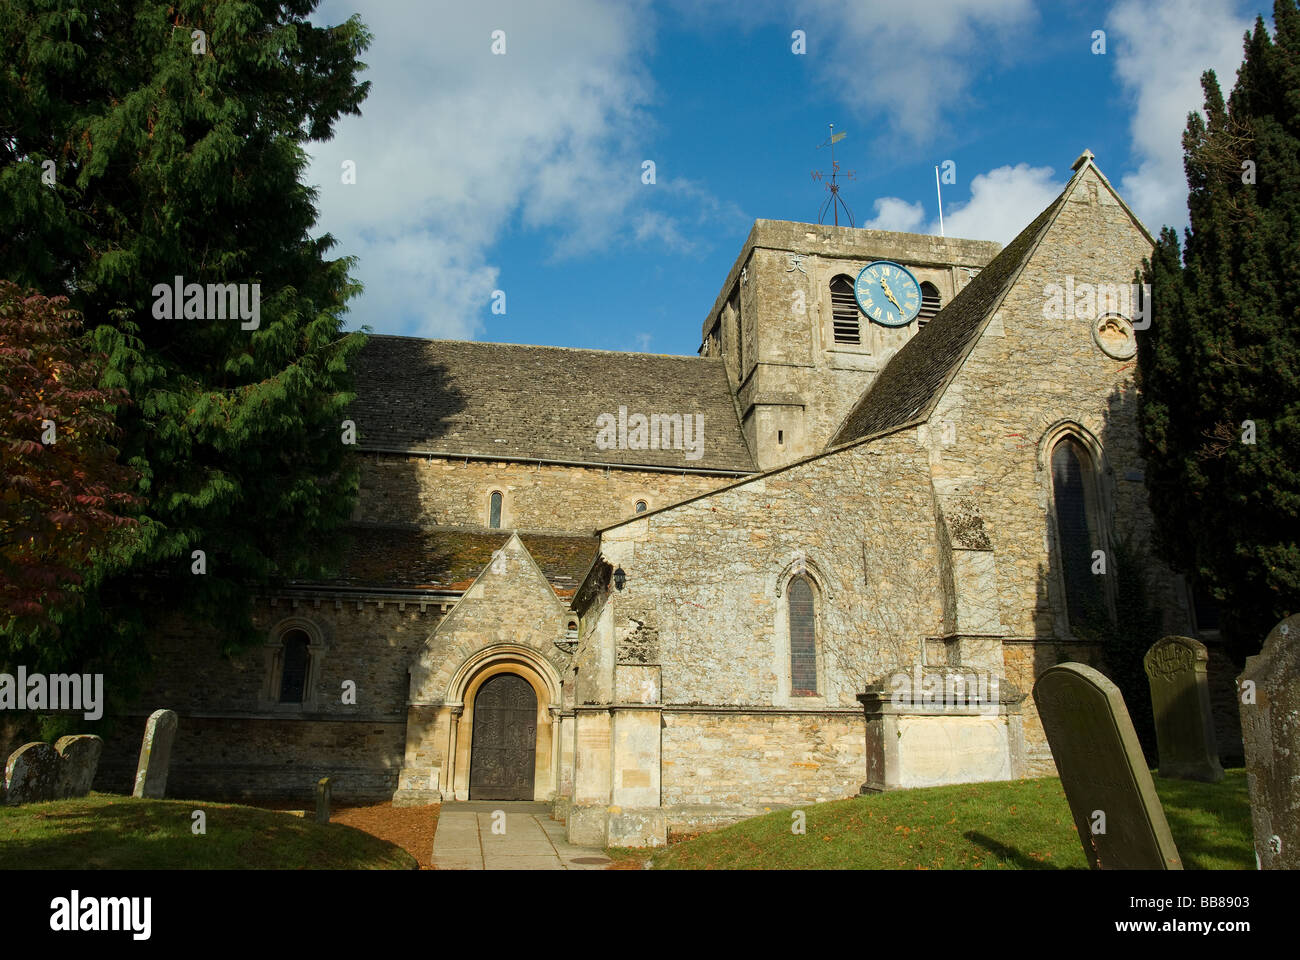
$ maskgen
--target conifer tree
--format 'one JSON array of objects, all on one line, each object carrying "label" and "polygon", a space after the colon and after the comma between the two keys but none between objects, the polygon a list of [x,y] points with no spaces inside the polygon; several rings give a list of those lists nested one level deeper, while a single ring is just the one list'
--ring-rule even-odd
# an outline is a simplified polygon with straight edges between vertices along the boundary
[{"label": "conifer tree", "polygon": [[1165,558],[1220,605],[1222,630],[1237,658],[1257,651],[1268,630],[1282,617],[1300,610],[1300,312],[1300,64],[1300,17],[1295,0],[1276,0],[1273,38],[1260,17],[1245,44],[1245,59],[1226,105],[1213,71],[1203,74],[1204,116],[1192,113],[1183,138],[1190,224],[1181,250],[1177,234],[1166,226],[1143,273],[1152,293],[1152,326],[1139,337],[1138,359],[1142,390],[1139,412],[1151,505],[1157,521],[1157,542]]},{"label": "conifer tree", "polygon": [[[146,628],[175,613],[217,629],[229,650],[254,640],[249,599],[258,586],[324,572],[334,528],[351,513],[357,470],[341,439],[350,387],[346,367],[363,339],[342,329],[347,300],[358,292],[346,258],[328,259],[334,238],[313,235],[315,191],[303,182],[308,142],[329,139],[340,116],[359,113],[368,85],[357,81],[369,35],[356,17],[330,28],[308,22],[317,0],[95,0],[74,4],[0,0],[0,276],[49,295],[64,294],[84,317],[91,345],[108,356],[101,387],[128,390],[131,403],[118,409],[121,461],[139,475],[137,492],[147,501],[130,550],[108,557],[59,631],[0,637],[0,662],[25,649],[29,668],[112,669],[117,685],[143,661]],[[185,297],[170,305],[164,292],[180,283]]]}]

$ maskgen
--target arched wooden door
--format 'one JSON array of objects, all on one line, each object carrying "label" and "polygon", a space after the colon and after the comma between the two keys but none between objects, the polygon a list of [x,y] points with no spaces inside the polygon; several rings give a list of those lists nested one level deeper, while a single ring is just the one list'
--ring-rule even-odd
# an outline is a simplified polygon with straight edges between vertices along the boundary
[{"label": "arched wooden door", "polygon": [[537,702],[533,687],[519,675],[501,674],[488,679],[479,689],[474,699],[469,796],[471,800],[533,800],[534,791]]}]

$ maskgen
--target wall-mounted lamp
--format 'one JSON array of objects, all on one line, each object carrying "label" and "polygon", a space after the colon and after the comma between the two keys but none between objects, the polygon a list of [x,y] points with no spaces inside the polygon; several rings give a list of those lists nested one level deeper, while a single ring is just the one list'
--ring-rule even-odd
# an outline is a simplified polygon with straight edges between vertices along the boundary
[{"label": "wall-mounted lamp", "polygon": [[614,572],[613,577],[613,581],[616,589],[621,591],[623,589],[626,582],[626,575],[620,565]]}]

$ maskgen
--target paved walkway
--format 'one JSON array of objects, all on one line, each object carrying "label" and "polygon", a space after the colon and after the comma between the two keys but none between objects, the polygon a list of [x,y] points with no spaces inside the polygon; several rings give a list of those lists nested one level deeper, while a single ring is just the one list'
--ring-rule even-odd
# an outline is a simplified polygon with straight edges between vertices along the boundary
[{"label": "paved walkway", "polygon": [[550,818],[550,804],[513,801],[471,801],[467,802],[445,802],[441,805],[433,848],[433,866],[439,870],[476,869],[601,870],[611,862],[602,850],[571,845],[564,839],[564,825]]}]

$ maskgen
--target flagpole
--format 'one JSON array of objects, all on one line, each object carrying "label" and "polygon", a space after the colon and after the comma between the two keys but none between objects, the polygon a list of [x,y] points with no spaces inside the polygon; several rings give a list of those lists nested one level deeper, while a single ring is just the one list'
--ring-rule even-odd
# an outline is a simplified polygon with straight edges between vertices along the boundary
[{"label": "flagpole", "polygon": [[939,167],[935,165],[936,181],[936,190],[938,198],[939,215],[941,231],[941,237],[944,237],[944,232],[942,208],[942,203],[940,183]]}]

